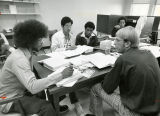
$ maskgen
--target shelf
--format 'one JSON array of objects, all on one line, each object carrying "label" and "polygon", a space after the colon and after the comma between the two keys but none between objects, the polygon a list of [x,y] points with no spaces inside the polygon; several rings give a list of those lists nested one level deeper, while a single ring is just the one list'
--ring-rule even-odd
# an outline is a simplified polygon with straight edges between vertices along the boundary
[{"label": "shelf", "polygon": [[35,3],[39,4],[41,2],[31,1],[17,1],[5,0],[0,0],[0,2],[5,2],[18,3],[24,3],[37,4]]},{"label": "shelf", "polygon": [[40,13],[19,13],[15,14],[7,13],[0,13],[0,15],[40,15]]},{"label": "shelf", "polygon": [[13,36],[14,33],[12,32],[7,32],[9,33],[4,33],[5,36]]}]

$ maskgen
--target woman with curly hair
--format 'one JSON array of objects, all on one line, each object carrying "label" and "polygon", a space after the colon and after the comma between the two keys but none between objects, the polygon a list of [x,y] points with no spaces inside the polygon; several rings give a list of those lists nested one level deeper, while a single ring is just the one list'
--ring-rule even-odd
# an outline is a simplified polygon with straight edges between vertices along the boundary
[{"label": "woman with curly hair", "polygon": [[[73,71],[72,67],[65,68],[62,72],[42,79],[36,79],[36,77],[33,71],[32,66],[33,66],[31,61],[33,54],[34,51],[39,51],[41,47],[42,43],[42,38],[46,37],[47,36],[48,28],[42,23],[36,20],[27,20],[29,21],[22,22],[17,24],[14,28],[14,39],[15,45],[17,49],[9,55],[3,67],[2,72],[0,75],[0,96],[5,96],[6,98],[10,98],[15,97],[20,95],[24,95],[25,96],[20,99],[20,101],[24,110],[26,114],[37,114],[40,116],[51,116],[55,115],[55,111],[53,107],[50,102],[47,101],[34,96],[32,94],[37,94],[37,93],[42,91],[48,87],[49,86],[67,77],[72,75]],[[19,108],[17,100],[0,106],[0,111],[5,113],[16,112],[21,113],[21,109]],[[26,90],[30,92],[30,93],[33,93],[29,95],[24,94]]]}]

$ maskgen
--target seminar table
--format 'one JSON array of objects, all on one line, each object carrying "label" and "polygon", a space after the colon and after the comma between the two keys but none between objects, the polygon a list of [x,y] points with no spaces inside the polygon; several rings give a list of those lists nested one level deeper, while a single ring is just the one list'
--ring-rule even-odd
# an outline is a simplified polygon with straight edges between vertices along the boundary
[{"label": "seminar table", "polygon": [[[48,89],[49,98],[52,98],[50,99],[49,99],[55,107],[56,112],[56,116],[59,116],[59,97],[68,93],[76,91],[79,89],[86,87],[90,87],[97,83],[101,82],[106,74],[111,70],[111,67],[106,67],[108,68],[101,69],[93,68],[95,69],[95,73],[91,76],[92,77],[88,79],[84,77],[79,80],[78,81],[74,86],[70,87],[57,87],[54,85],[50,86]],[[46,68],[41,64],[36,61],[38,61],[48,58],[48,56],[44,55],[40,56],[35,57],[33,63],[34,61],[34,70],[36,74],[39,78],[44,78],[48,76],[46,75],[52,74],[50,73],[54,72]]]}]

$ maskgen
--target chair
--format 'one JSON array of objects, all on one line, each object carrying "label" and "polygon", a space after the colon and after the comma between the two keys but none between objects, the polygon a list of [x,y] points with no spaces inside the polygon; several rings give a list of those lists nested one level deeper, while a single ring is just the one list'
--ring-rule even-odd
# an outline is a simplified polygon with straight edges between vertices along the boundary
[{"label": "chair", "polygon": [[2,63],[4,62],[7,56],[5,55],[0,55],[0,59]]},{"label": "chair", "polygon": [[52,52],[51,47],[51,39],[52,35],[53,35],[57,32],[56,28],[55,30],[49,30],[48,33],[48,38],[43,39],[42,49],[46,55],[47,51],[45,50],[49,49],[50,51],[51,52]]},{"label": "chair", "polygon": [[0,116],[39,116],[37,114],[29,115],[31,114],[27,115],[29,114],[26,115],[21,103],[19,100],[19,99],[23,97],[23,95],[21,95],[21,96],[9,98],[8,99],[4,99],[0,100],[0,105],[1,105],[14,101],[18,100],[19,105],[19,106],[21,109],[22,110],[21,113],[12,113],[4,114],[0,112]]}]

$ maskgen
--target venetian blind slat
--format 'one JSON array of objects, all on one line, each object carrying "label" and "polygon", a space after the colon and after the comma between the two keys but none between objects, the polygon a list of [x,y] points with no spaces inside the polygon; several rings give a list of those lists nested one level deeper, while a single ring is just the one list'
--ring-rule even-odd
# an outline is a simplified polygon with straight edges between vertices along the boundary
[{"label": "venetian blind slat", "polygon": [[[136,4],[136,3],[139,4],[143,3],[144,4],[149,4],[150,2],[150,0],[133,0],[133,3]],[[160,1],[160,0],[159,0],[159,1]]]}]

